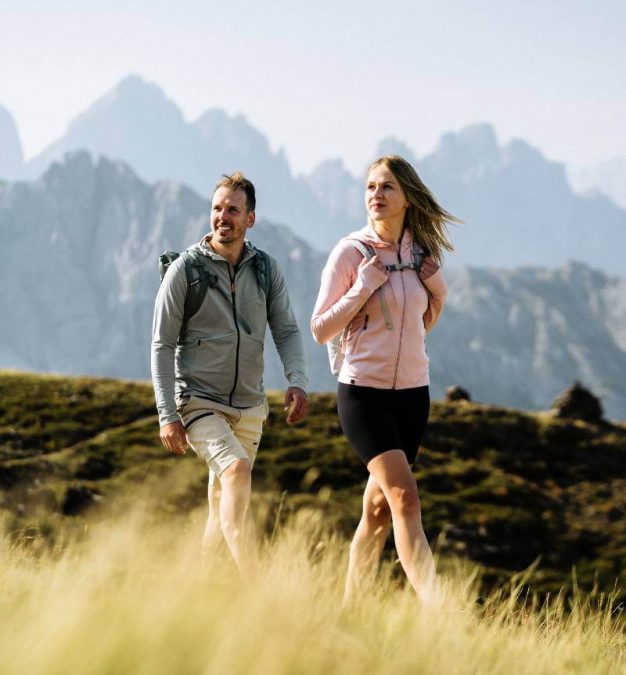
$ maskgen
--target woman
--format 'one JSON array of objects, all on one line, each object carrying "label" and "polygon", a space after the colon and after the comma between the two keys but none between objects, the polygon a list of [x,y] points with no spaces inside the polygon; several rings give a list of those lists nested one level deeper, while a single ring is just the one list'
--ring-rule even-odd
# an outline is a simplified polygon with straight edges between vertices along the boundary
[{"label": "woman", "polygon": [[366,577],[375,570],[391,525],[400,562],[411,584],[421,598],[427,597],[435,581],[435,564],[423,530],[417,487],[412,471],[429,413],[429,361],[425,347],[425,334],[437,323],[447,291],[440,268],[444,250],[453,250],[446,228],[446,221],[459,221],[439,206],[412,166],[400,156],[383,156],[369,167],[365,192],[368,226],[340,240],[330,255],[322,275],[322,283],[310,326],[316,341],[323,344],[341,334],[341,351],[344,359],[339,374],[337,405],[343,431],[370,473],[363,497],[363,512],[351,546],[344,601],[349,601]]}]

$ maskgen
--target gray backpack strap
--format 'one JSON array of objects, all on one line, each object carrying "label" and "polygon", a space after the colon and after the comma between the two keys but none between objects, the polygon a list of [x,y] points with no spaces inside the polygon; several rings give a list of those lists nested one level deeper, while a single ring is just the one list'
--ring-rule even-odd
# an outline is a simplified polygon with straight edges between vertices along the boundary
[{"label": "gray backpack strap", "polygon": [[181,335],[185,332],[188,321],[197,313],[205,298],[207,292],[209,288],[216,288],[218,281],[218,276],[210,271],[208,259],[204,256],[197,254],[189,250],[185,250],[181,255],[185,264],[185,268],[187,280],[187,290],[184,308]]},{"label": "gray backpack strap", "polygon": [[159,256],[159,269],[161,281],[174,261],[180,257],[184,260],[187,284],[180,335],[179,340],[184,336],[188,322],[199,310],[209,288],[217,287],[218,277],[210,271],[206,258],[189,250],[179,253],[167,250]]},{"label": "gray backpack strap", "polygon": [[[344,361],[344,337],[347,333],[349,327],[349,323],[343,330],[328,341],[327,346],[328,355],[331,371],[333,375],[338,376]],[[375,255],[375,251],[372,246],[357,239],[349,239],[354,246],[363,256],[368,261]]]},{"label": "gray backpack strap", "polygon": [[412,243],[412,262],[407,262],[385,265],[388,272],[402,271],[406,269],[414,269],[419,277],[424,255],[424,250],[413,238]]},{"label": "gray backpack strap", "polygon": [[350,240],[355,247],[364,257],[368,262],[376,253],[374,247],[360,240],[356,239],[352,239]]},{"label": "gray backpack strap", "polygon": [[[393,325],[391,315],[385,295],[385,284],[382,284],[377,291],[381,309],[385,323],[386,328],[389,330],[393,330]],[[369,261],[376,253],[374,247],[355,239],[355,246],[364,256]],[[386,271],[392,271],[392,265],[386,265]]]},{"label": "gray backpack strap", "polygon": [[[386,327],[389,331],[393,329],[393,325],[390,312],[385,295],[385,283],[378,288],[377,292]],[[368,261],[372,259],[377,252],[373,246],[358,239],[352,239],[350,240],[357,249],[364,257]],[[387,271],[392,271],[392,265],[387,265],[386,267]]]},{"label": "gray backpack strap", "polygon": [[166,250],[159,257],[159,266],[160,280],[162,281],[165,275],[171,264],[178,258],[180,254],[174,251]]},{"label": "gray backpack strap", "polygon": [[428,255],[427,251],[413,238],[412,242],[413,262],[415,266],[416,274],[417,272],[418,277],[421,270],[424,258]]},{"label": "gray backpack strap", "polygon": [[271,290],[272,283],[271,274],[271,264],[269,255],[261,249],[254,246],[252,246],[255,253],[252,263],[254,264],[257,281],[258,284],[264,294],[266,302],[266,306],[268,306]]}]

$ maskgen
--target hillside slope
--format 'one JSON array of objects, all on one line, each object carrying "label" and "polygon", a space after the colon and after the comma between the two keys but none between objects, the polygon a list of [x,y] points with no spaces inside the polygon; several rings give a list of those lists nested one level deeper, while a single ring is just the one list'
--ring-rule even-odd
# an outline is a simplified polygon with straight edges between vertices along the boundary
[{"label": "hillside slope", "polygon": [[[463,402],[454,404],[434,403],[425,447],[421,450],[416,471],[427,533],[442,553],[462,556],[485,566],[487,582],[497,582],[541,558],[533,583],[538,590],[553,590],[566,583],[575,565],[581,586],[590,588],[596,578],[602,589],[610,590],[626,564],[626,427],[607,424],[594,425],[575,420],[554,419],[547,413],[532,414]],[[53,540],[60,523],[126,509],[146,485],[158,498],[162,511],[183,512],[202,507],[206,498],[206,467],[190,452],[183,459],[167,455],[160,446],[151,387],[146,383],[4,373],[0,374],[0,513],[4,528],[19,538],[29,531]],[[296,427],[284,426],[280,395],[271,394],[271,410],[254,474],[256,506],[262,504],[273,514],[283,493],[283,514],[305,506],[322,510],[328,525],[349,536],[357,522],[366,472],[344,440],[336,415],[333,394],[312,395],[309,419]]]}]

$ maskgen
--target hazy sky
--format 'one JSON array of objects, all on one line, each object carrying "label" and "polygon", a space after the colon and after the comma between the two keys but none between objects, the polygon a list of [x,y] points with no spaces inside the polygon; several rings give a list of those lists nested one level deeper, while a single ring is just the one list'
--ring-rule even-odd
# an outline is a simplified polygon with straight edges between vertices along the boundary
[{"label": "hazy sky", "polygon": [[547,156],[576,168],[626,153],[626,2],[619,0],[436,0],[427,3],[404,0],[289,0],[216,2],[209,0],[0,0],[0,101],[16,118],[26,155],[32,156],[64,132],[69,121],[130,72],[157,83],[191,121],[211,106],[242,114],[269,137],[273,149],[283,147],[295,171],[305,171],[327,157],[342,157],[353,171],[369,159],[382,136],[394,135],[408,143],[419,156],[433,150],[441,133],[481,121],[492,122],[502,143],[519,136],[540,148]]}]

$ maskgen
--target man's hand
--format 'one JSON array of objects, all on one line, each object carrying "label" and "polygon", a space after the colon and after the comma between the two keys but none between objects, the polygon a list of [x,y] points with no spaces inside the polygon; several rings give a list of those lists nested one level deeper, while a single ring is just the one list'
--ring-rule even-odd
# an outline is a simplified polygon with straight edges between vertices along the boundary
[{"label": "man's hand", "polygon": [[184,426],[181,421],[177,421],[164,425],[160,430],[160,436],[163,446],[175,454],[184,455],[188,446],[188,442]]},{"label": "man's hand", "polygon": [[302,420],[308,414],[308,402],[306,393],[301,389],[297,387],[289,387],[286,392],[285,397],[285,412],[287,413],[286,420],[287,424],[293,424]]}]

